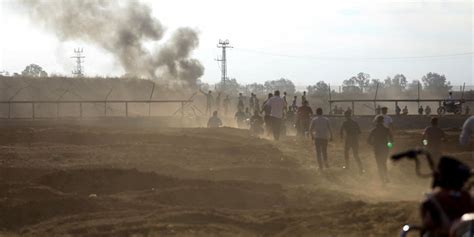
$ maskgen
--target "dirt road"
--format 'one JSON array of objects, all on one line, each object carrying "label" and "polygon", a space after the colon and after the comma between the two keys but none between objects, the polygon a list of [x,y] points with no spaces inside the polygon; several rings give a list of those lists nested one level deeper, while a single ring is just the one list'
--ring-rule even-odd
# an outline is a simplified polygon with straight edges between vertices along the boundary
[{"label": "dirt road", "polygon": [[[354,170],[343,170],[342,143],[336,140],[329,145],[331,169],[324,173],[317,172],[312,143],[288,137],[279,142],[253,137],[245,130],[229,128],[213,129],[191,128],[108,128],[55,125],[45,126],[20,126],[0,128],[0,228],[3,234],[12,235],[50,236],[54,235],[117,236],[379,236],[396,235],[402,223],[418,221],[417,203],[428,189],[429,181],[414,177],[412,164],[408,162],[389,166],[393,183],[383,187],[378,181],[371,151],[364,146],[361,156],[368,172],[361,176]],[[419,137],[419,131],[404,131],[397,134],[395,150],[402,150],[411,146]],[[461,152],[455,143],[455,131],[445,149],[467,160],[472,156],[472,151]]]}]

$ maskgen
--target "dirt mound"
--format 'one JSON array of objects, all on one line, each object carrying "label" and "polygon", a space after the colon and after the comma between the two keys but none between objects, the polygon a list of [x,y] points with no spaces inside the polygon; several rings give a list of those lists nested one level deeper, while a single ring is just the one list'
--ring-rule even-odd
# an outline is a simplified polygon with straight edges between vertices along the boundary
[{"label": "dirt mound", "polygon": [[45,200],[57,198],[63,196],[64,196],[64,194],[53,189],[48,187],[36,186],[31,186],[29,187],[23,187],[16,189],[11,189],[6,195],[7,198],[14,199],[31,201],[40,200]]},{"label": "dirt mound", "polygon": [[152,201],[165,205],[210,208],[225,208],[246,210],[247,209],[266,209],[285,206],[286,202],[286,198],[280,193],[263,192],[259,190],[255,190],[245,189],[228,186],[216,185],[217,186],[201,187],[187,187],[170,189],[162,191],[146,196],[140,197],[141,200]]},{"label": "dirt mound", "polygon": [[126,191],[151,189],[152,188],[169,188],[175,186],[179,181],[177,179],[165,176],[159,175],[153,172],[140,172],[135,169],[128,170],[112,169],[95,169],[89,170],[81,169],[79,170],[74,170],[60,171],[45,175],[39,178],[37,182],[42,185],[48,186],[66,193],[91,194],[91,193],[100,194],[108,194]]},{"label": "dirt mound", "polygon": [[75,214],[98,211],[102,209],[98,204],[91,200],[69,197],[67,198],[51,198],[43,200],[28,201],[20,204],[13,204],[8,201],[9,200],[0,202],[0,226],[1,228],[14,229],[43,221],[50,218]]},{"label": "dirt mound", "polygon": [[[429,190],[429,180],[419,180],[413,174],[413,162],[389,164],[391,184],[380,186],[372,151],[361,143],[360,156],[367,172],[360,176],[352,159],[352,169],[344,169],[343,143],[337,139],[328,145],[330,169],[318,172],[312,141],[286,137],[277,142],[250,136],[247,130],[229,128],[211,129],[142,129],[122,127],[94,127],[40,126],[21,128],[0,126],[0,154],[0,226],[0,230],[13,231],[18,234],[36,236],[78,235],[87,236],[318,236],[391,236],[398,232],[401,225],[418,221],[418,204],[423,192]],[[419,131],[397,133],[393,152],[402,150],[420,142]],[[446,143],[450,151],[457,149],[454,133]],[[472,154],[471,149],[458,154],[467,161]]]}]

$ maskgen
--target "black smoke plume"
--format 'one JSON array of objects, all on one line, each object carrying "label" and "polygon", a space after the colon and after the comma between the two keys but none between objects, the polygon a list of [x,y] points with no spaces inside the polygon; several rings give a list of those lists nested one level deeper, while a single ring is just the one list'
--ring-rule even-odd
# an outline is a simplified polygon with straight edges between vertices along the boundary
[{"label": "black smoke plume", "polygon": [[163,43],[151,52],[145,48],[143,44],[148,41],[159,42],[163,37],[165,29],[159,20],[152,16],[150,6],[134,1],[96,0],[22,0],[21,5],[26,7],[31,18],[35,21],[54,33],[62,40],[82,40],[98,46],[110,52],[122,66],[128,76],[156,79],[174,84],[191,86],[196,85],[197,79],[203,75],[204,69],[202,65],[198,60],[190,58],[192,52],[199,44],[198,32],[190,28],[178,28],[167,41]]}]

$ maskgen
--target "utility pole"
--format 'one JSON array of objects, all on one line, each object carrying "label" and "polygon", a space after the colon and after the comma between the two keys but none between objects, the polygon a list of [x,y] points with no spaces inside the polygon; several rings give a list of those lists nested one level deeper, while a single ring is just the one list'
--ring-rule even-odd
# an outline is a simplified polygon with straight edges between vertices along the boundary
[{"label": "utility pole", "polygon": [[220,62],[221,62],[221,86],[220,90],[223,91],[225,91],[225,84],[227,77],[227,67],[226,54],[226,50],[227,48],[231,48],[233,47],[229,45],[229,40],[219,40],[219,42],[217,46],[217,48],[222,48],[222,55],[221,59],[215,59]]},{"label": "utility pole", "polygon": [[77,77],[82,77],[84,76],[83,72],[83,68],[82,64],[84,61],[82,60],[86,57],[82,55],[83,51],[82,47],[77,49],[74,49],[74,54],[75,54],[72,58],[76,59],[76,69],[72,71],[72,74],[76,76]]}]

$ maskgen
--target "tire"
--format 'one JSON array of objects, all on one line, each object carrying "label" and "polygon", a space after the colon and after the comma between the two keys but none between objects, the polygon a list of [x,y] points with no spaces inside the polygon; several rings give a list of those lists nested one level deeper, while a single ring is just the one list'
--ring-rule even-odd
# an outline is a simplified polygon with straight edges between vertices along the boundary
[{"label": "tire", "polygon": [[438,115],[444,115],[446,113],[446,109],[443,107],[439,107],[437,110]]},{"label": "tire", "polygon": [[454,114],[458,115],[461,114],[462,111],[461,110],[458,106],[456,109],[455,107]]}]

